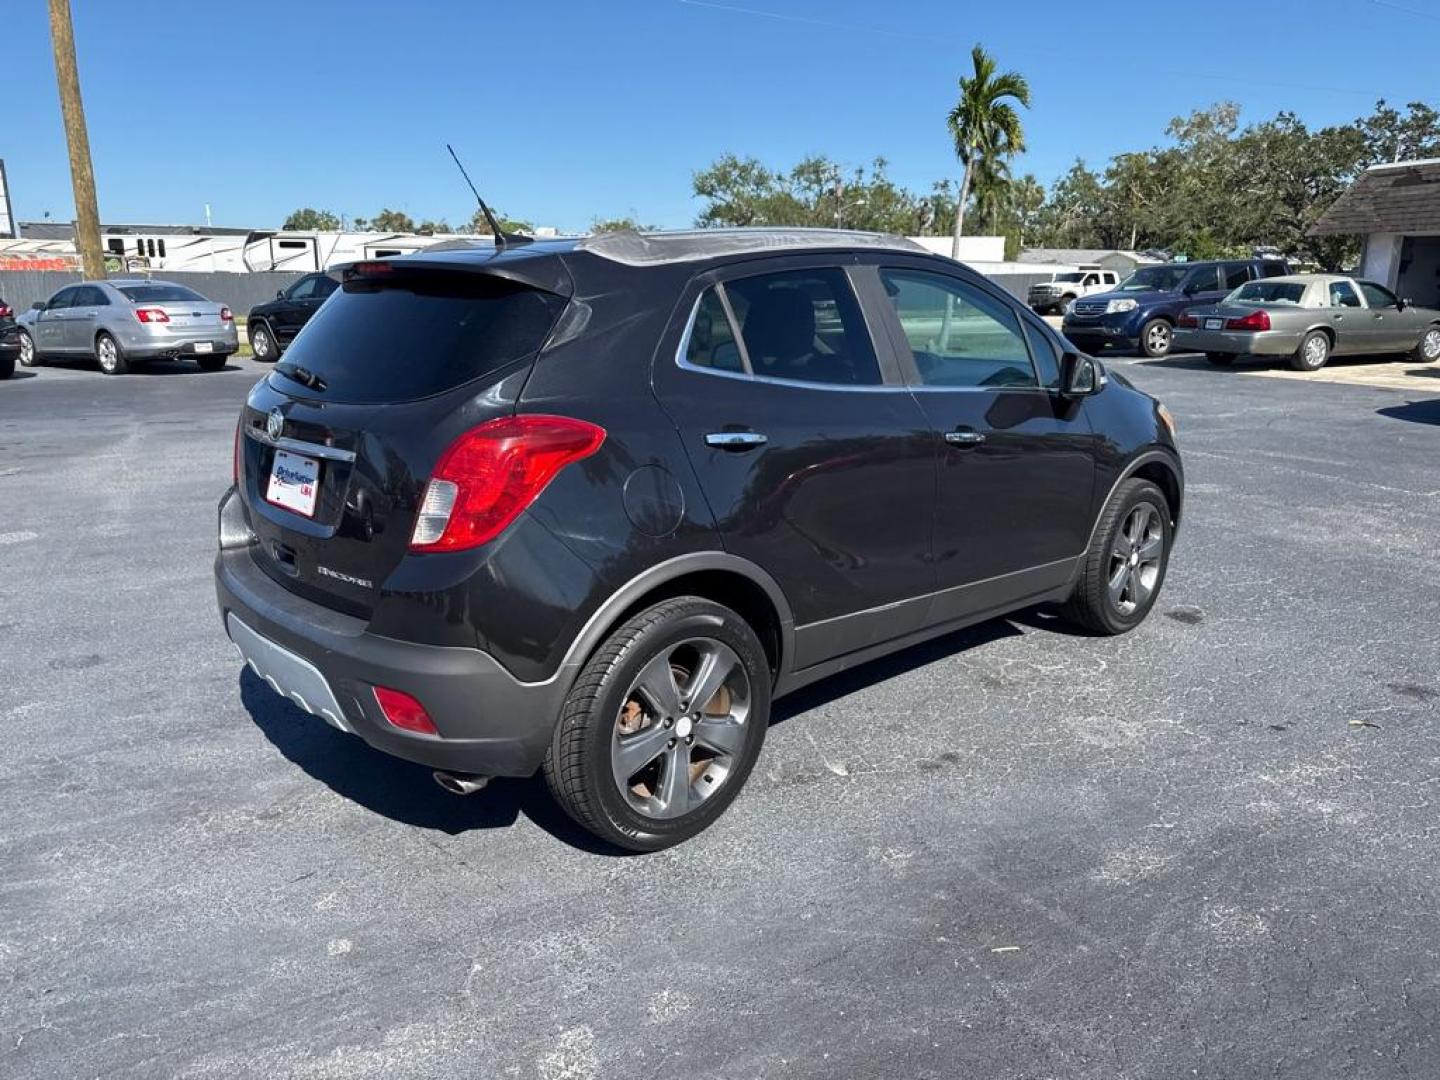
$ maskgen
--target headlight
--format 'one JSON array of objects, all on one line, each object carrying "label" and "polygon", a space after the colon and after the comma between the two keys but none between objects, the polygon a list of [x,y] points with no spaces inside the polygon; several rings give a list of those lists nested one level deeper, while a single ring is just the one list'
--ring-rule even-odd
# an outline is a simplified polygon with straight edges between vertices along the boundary
[{"label": "headlight", "polygon": [[1113,299],[1108,302],[1106,308],[1106,314],[1124,313],[1135,310],[1138,305],[1137,301],[1133,299]]},{"label": "headlight", "polygon": [[1173,415],[1167,407],[1163,404],[1157,404],[1157,413],[1161,421],[1169,431],[1172,438],[1177,437],[1177,426]]}]

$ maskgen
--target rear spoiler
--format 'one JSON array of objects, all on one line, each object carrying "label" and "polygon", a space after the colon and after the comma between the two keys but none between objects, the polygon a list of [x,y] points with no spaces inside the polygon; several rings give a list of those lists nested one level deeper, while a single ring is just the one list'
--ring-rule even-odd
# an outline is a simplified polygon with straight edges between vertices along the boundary
[{"label": "rear spoiler", "polygon": [[448,241],[413,254],[384,259],[370,259],[335,265],[330,272],[339,274],[343,282],[375,273],[414,271],[481,274],[500,278],[568,299],[574,295],[574,283],[562,260],[553,252],[536,251],[532,248],[495,249],[490,245],[464,241]]}]

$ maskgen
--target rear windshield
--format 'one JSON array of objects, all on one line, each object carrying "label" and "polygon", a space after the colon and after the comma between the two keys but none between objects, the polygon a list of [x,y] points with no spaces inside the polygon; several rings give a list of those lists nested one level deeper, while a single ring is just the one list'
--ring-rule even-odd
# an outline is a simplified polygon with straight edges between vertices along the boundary
[{"label": "rear windshield", "polygon": [[1254,281],[1246,284],[1233,292],[1227,299],[1238,301],[1251,301],[1281,304],[1299,304],[1304,296],[1306,286],[1302,283],[1266,281]]},{"label": "rear windshield", "polygon": [[160,283],[116,286],[128,299],[135,302],[208,302],[206,298],[190,289],[179,285]]},{"label": "rear windshield", "polygon": [[329,400],[368,403],[416,399],[451,390],[539,350],[565,303],[565,299],[481,273],[395,273],[392,277],[352,280],[333,293],[306,325],[275,369],[292,387],[296,381]]}]

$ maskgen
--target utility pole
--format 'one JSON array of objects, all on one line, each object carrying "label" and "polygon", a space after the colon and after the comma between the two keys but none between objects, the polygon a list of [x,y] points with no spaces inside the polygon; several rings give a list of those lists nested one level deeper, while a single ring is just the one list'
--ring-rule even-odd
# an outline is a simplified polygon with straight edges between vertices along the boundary
[{"label": "utility pole", "polygon": [[84,275],[92,279],[105,277],[95,185],[77,67],[69,0],[49,0],[49,11],[57,80],[68,146],[76,213],[76,240]]}]

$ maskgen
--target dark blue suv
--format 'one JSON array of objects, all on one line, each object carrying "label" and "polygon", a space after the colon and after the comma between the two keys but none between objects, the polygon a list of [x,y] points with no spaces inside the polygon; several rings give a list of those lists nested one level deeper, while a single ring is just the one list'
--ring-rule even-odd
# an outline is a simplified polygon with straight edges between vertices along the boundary
[{"label": "dark blue suv", "polygon": [[1180,313],[1189,307],[1214,303],[1250,280],[1280,276],[1290,273],[1288,264],[1281,259],[1254,259],[1176,263],[1140,267],[1124,280],[1115,291],[1078,298],[1067,310],[1063,323],[1063,334],[1080,349],[1094,354],[1107,345],[1136,349],[1149,358],[1167,355],[1173,339],[1173,328]]}]

